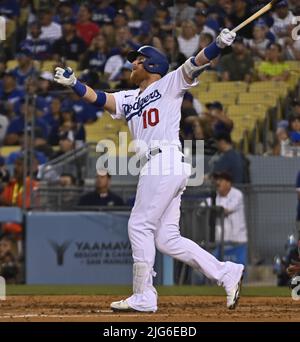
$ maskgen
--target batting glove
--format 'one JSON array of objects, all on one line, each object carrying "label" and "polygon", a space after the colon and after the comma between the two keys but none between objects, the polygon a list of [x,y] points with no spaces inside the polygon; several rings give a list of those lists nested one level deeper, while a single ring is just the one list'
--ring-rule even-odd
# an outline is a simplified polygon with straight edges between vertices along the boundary
[{"label": "batting glove", "polygon": [[70,67],[68,67],[65,69],[60,67],[56,67],[55,70],[54,81],[64,86],[66,86],[73,87],[76,83],[77,79],[73,71]]},{"label": "batting glove", "polygon": [[229,29],[226,28],[221,31],[221,33],[217,36],[216,41],[216,43],[219,48],[224,48],[228,46],[231,46],[235,39],[236,35],[236,33],[229,30]]}]

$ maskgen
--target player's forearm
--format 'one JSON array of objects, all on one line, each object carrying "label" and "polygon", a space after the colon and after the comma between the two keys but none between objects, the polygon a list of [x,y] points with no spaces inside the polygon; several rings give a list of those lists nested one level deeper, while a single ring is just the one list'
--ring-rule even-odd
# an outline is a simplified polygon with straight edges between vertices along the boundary
[{"label": "player's forearm", "polygon": [[194,62],[197,66],[201,66],[206,64],[216,58],[221,54],[222,49],[232,44],[234,40],[236,35],[235,33],[228,30],[229,29],[225,29],[221,31],[221,32],[216,39],[216,40],[199,52],[195,57]]},{"label": "player's forearm", "polygon": [[103,107],[110,112],[114,112],[115,110],[115,101],[113,96],[102,91],[96,91],[94,90],[90,87],[84,84],[77,80],[74,86],[72,86],[73,91],[78,95],[88,102],[98,107]]}]

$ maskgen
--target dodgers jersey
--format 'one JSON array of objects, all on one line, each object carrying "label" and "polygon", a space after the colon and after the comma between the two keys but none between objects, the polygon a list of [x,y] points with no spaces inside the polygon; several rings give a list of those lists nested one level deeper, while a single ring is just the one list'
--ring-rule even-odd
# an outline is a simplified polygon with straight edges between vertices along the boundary
[{"label": "dodgers jersey", "polygon": [[136,153],[142,153],[149,149],[163,145],[176,145],[181,147],[179,136],[179,131],[181,115],[181,105],[183,100],[183,96],[186,90],[198,84],[196,79],[192,84],[185,81],[183,74],[182,66],[149,85],[142,93],[139,89],[116,92],[112,94],[114,96],[116,104],[116,113],[110,115],[115,119],[125,118],[133,139],[136,143]]}]

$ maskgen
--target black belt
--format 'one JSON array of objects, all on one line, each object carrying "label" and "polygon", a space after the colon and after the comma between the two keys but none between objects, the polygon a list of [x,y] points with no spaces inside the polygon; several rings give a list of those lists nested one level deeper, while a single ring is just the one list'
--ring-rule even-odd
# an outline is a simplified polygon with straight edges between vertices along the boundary
[{"label": "black belt", "polygon": [[[153,149],[147,154],[145,154],[139,159],[139,163],[141,169],[151,158],[160,153],[162,153],[162,150],[158,147]],[[184,156],[182,156],[181,162],[184,162]],[[179,150],[181,149],[179,148],[178,148]]]},{"label": "black belt", "polygon": [[150,151],[150,152],[143,155],[139,160],[140,168],[142,168],[151,158],[152,157],[153,157],[158,154],[162,152],[163,151],[159,148],[155,148],[151,150]]}]

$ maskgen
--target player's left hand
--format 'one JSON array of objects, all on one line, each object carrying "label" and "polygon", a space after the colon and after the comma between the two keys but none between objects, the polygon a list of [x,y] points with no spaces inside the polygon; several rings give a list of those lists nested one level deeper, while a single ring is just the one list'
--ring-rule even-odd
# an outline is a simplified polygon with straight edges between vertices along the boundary
[{"label": "player's left hand", "polygon": [[67,86],[74,86],[77,80],[73,71],[70,67],[68,67],[65,69],[60,67],[56,67],[55,70],[54,81],[62,85]]},{"label": "player's left hand", "polygon": [[216,41],[217,47],[224,48],[228,46],[231,46],[235,39],[236,35],[236,33],[229,30],[229,29],[226,28],[221,31],[221,33],[217,36]]}]

